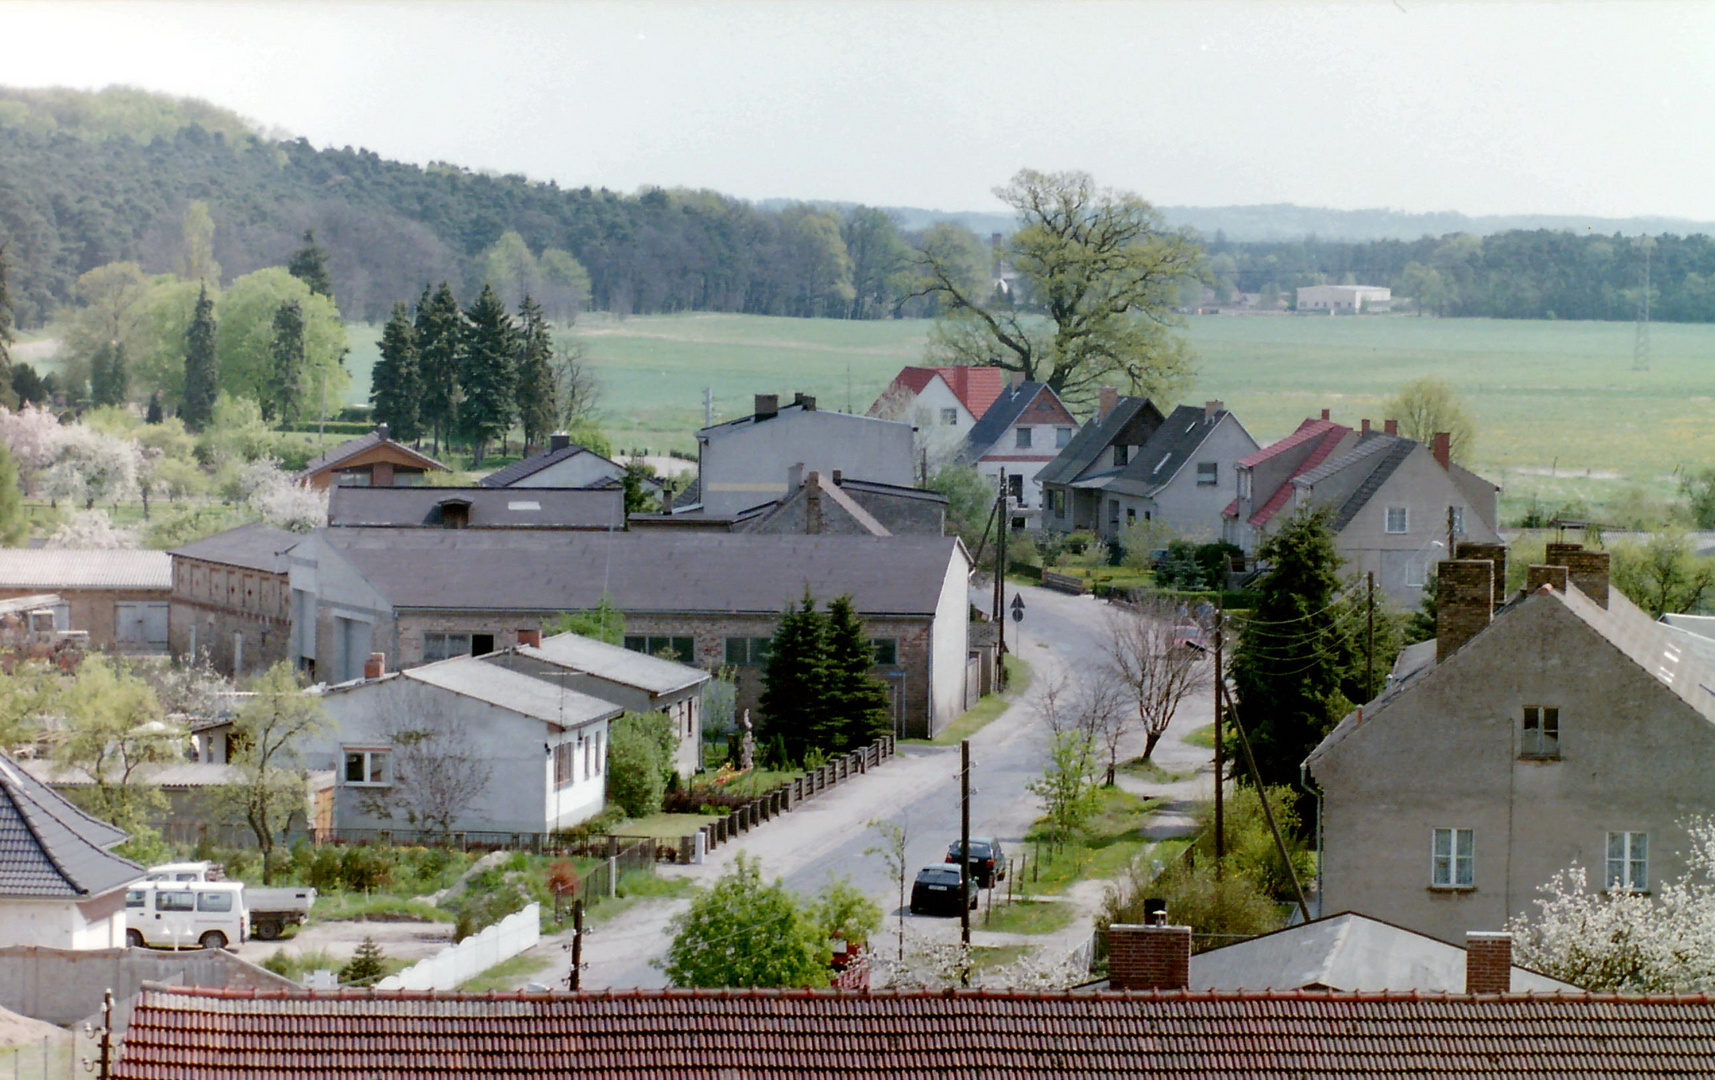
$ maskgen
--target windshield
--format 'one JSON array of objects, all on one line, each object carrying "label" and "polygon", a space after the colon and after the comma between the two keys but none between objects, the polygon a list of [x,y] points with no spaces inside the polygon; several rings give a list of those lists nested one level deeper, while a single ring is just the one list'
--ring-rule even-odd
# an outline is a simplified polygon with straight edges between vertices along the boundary
[{"label": "windshield", "polygon": [[917,878],[918,882],[923,884],[958,885],[960,878],[960,873],[956,868],[950,869],[943,869],[936,868],[922,870]]}]

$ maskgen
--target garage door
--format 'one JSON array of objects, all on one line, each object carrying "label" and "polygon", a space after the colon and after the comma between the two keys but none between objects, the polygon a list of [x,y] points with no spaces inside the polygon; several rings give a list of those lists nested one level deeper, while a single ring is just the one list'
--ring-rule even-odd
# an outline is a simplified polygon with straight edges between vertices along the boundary
[{"label": "garage door", "polygon": [[116,604],[116,616],[118,643],[123,650],[143,652],[166,652],[168,648],[168,602],[121,602]]}]

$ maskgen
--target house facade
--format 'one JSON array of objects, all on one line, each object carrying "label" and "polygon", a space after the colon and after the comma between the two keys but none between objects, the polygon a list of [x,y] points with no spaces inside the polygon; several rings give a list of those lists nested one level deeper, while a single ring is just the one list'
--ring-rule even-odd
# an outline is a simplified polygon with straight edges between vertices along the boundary
[{"label": "house facade", "polygon": [[1237,491],[1235,464],[1258,447],[1255,440],[1232,413],[1218,400],[1201,407],[1180,406],[1168,415],[1122,469],[1088,477],[1074,488],[1084,494],[1094,494],[1101,500],[1098,534],[1116,542],[1137,522],[1155,522],[1182,539],[1209,540],[1219,537],[1222,511]]},{"label": "house facade", "polygon": [[297,479],[321,491],[336,486],[392,487],[422,484],[431,473],[450,471],[446,465],[390,438],[387,424],[381,424],[372,432],[347,441],[312,459]]},{"label": "house facade", "polygon": [[617,530],[625,528],[624,491],[618,487],[588,489],[534,487],[521,490],[484,487],[336,487],[329,492],[328,525],[412,528],[515,528]]},{"label": "house facade", "polygon": [[169,611],[172,588],[172,564],[167,552],[143,550],[84,550],[0,549],[0,600],[55,593],[65,602],[69,627],[61,628],[87,632],[91,647],[134,654],[165,654],[169,647]]},{"label": "house facade", "polygon": [[1043,497],[1038,474],[1070,444],[1080,425],[1056,394],[1043,383],[1019,382],[1008,385],[968,434],[956,457],[957,463],[973,467],[998,491],[1004,479],[1007,507],[1013,530],[1041,528]]},{"label": "house facade", "polygon": [[951,459],[960,450],[971,431],[1005,389],[1005,373],[999,368],[982,366],[905,367],[866,413],[876,418],[906,422],[915,427],[918,455],[929,457],[932,469]]},{"label": "house facade", "polygon": [[1043,527],[1056,532],[1102,531],[1106,506],[1100,490],[1104,482],[1123,471],[1166,419],[1148,398],[1119,396],[1112,388],[1102,388],[1097,415],[1082,427],[1036,476],[1045,502]]},{"label": "house facade", "polygon": [[1291,435],[1240,459],[1234,465],[1235,497],[1222,512],[1222,540],[1242,548],[1247,558],[1253,557],[1278,514],[1290,512],[1295,491],[1292,480],[1344,452],[1356,442],[1359,435],[1348,427],[1331,421],[1329,410],[1323,409],[1319,419],[1306,419]]},{"label": "house facade", "polygon": [[[548,449],[503,467],[478,481],[484,487],[618,488],[626,470],[623,465],[591,450],[573,443],[565,432],[551,434]],[[644,482],[651,491],[659,491],[659,485],[651,479]]]},{"label": "house facade", "polygon": [[913,486],[918,474],[912,424],[820,410],[814,397],[798,393],[792,403],[780,406],[776,395],[757,395],[754,414],[698,431],[700,514],[716,518],[731,518],[748,509],[786,496],[812,471],[906,487]]},{"label": "house facade", "polygon": [[290,594],[285,553],[301,539],[301,535],[254,522],[168,551],[171,562],[172,586],[168,617],[169,646],[174,657],[193,660],[204,655],[216,670],[233,678],[255,673],[289,658],[290,632]]},{"label": "house facade", "polygon": [[1529,567],[1527,589],[1509,599],[1495,583],[1505,578],[1505,548],[1469,544],[1439,567],[1438,637],[1403,654],[1386,693],[1340,723],[1307,759],[1307,768],[1321,789],[1322,895],[1326,909],[1384,912],[1392,922],[1448,941],[1534,911],[1538,892],[1556,873],[1579,865],[1594,889],[1653,890],[1684,872],[1687,817],[1715,813],[1715,790],[1707,781],[1715,762],[1715,643],[1650,619],[1609,583],[1606,553],[1553,544],[1546,565]]}]

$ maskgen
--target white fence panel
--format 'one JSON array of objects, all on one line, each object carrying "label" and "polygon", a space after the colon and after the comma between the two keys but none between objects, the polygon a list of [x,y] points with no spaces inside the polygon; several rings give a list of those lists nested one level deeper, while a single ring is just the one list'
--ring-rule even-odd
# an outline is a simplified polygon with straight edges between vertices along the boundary
[{"label": "white fence panel", "polygon": [[532,903],[522,910],[470,937],[377,983],[378,989],[450,990],[474,978],[484,971],[537,945],[540,939],[540,913],[538,904]]}]

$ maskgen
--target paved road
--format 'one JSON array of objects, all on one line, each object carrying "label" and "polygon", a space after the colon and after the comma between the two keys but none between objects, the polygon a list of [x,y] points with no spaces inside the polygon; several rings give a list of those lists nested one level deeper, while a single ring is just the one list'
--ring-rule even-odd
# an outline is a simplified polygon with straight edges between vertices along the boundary
[{"label": "paved road", "polygon": [[[941,861],[947,844],[958,836],[958,747],[905,746],[897,758],[867,776],[828,791],[734,843],[721,847],[701,867],[663,867],[661,873],[706,881],[719,874],[740,850],[760,860],[765,874],[782,877],[788,886],[806,895],[843,876],[883,904],[890,917],[877,949],[890,950],[899,888],[880,856],[864,854],[881,839],[866,823],[880,818],[906,827],[908,862],[913,868]],[[1036,709],[1036,693],[1029,693],[972,738],[972,835],[995,835],[1023,850],[1019,842],[1041,810],[1023,786],[1042,771],[1049,734]],[[1022,586],[1007,593],[1023,592],[1027,610],[1022,624],[1009,624],[1009,644],[1032,665],[1037,688],[1061,674],[1074,681],[1098,664],[1108,607],[1102,602]],[[661,900],[627,911],[586,938],[584,987],[665,986],[663,974],[651,964],[666,950],[666,922],[689,902]],[[1185,745],[1178,736],[1210,722],[1208,701],[1187,702],[1156,751],[1155,760],[1170,772],[1191,773],[1207,768],[1207,751]],[[1144,793],[1190,800],[1208,781],[1204,776],[1172,785],[1148,784],[1126,776],[1123,786]],[[907,916],[908,933],[957,938],[957,919]],[[545,947],[555,963],[530,979],[562,981],[569,967],[557,940]],[[1045,944],[1050,948],[1069,947],[1090,932],[1086,917]],[[1170,814],[1156,822],[1151,833],[1170,834],[1184,830],[1184,817]],[[1073,893],[1086,913],[1099,901],[1102,888],[1092,885]],[[1141,753],[1141,736],[1127,754]],[[977,934],[978,944],[993,936]]]}]

